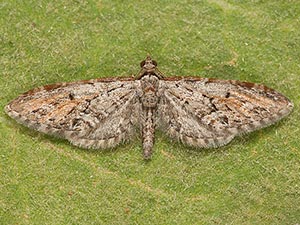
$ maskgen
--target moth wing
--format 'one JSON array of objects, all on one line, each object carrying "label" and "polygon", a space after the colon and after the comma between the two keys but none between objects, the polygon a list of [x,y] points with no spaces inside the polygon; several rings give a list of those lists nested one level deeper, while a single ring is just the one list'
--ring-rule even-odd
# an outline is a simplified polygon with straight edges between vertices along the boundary
[{"label": "moth wing", "polygon": [[134,125],[137,123],[138,111],[136,92],[136,82],[131,78],[109,79],[99,79],[69,83],[61,83],[40,87],[24,93],[8,104],[5,108],[6,113],[20,123],[26,126],[47,134],[55,135],[69,140],[73,144],[85,148],[106,148],[113,147],[132,134],[134,130]]},{"label": "moth wing", "polygon": [[223,80],[192,77],[174,77],[165,79],[162,82],[163,93],[159,107],[161,129],[166,130],[169,136],[176,138],[186,144],[197,147],[216,147],[224,145],[228,143],[237,135],[253,131],[265,127],[274,123],[290,113],[294,105],[283,95],[263,85],[259,85],[254,83],[242,82],[231,80]]}]

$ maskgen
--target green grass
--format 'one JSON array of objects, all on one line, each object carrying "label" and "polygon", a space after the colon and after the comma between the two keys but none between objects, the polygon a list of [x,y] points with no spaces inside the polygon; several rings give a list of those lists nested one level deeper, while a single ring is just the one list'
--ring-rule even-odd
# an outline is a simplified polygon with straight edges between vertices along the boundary
[{"label": "green grass", "polygon": [[[241,1],[233,0],[179,1],[64,1],[7,1],[0,2],[0,176],[0,224],[243,224],[300,224],[300,112],[299,108],[300,94],[300,6],[297,0],[253,0]],[[218,149],[196,150],[171,141],[161,132],[157,133],[153,159],[147,163],[142,160],[140,139],[112,150],[102,151],[88,151],[71,146],[68,142],[44,135],[21,126],[4,113],[3,108],[11,100],[23,92],[38,86],[57,82],[136,74],[139,69],[139,63],[148,53],[158,61],[160,70],[166,75],[190,75],[242,80],[263,83],[279,91],[290,98],[296,104],[293,113],[285,119],[270,127],[236,139],[227,146]]]}]

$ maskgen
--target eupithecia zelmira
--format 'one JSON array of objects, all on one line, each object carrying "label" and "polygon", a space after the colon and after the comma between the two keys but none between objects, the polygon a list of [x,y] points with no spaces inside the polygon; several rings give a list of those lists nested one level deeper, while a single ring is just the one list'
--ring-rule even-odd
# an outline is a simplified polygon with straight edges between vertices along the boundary
[{"label": "eupithecia zelmira", "polygon": [[223,146],[230,142],[235,136],[262,128],[274,123],[290,113],[294,105],[286,97],[274,90],[263,85],[233,80],[222,80],[209,78],[191,77],[166,77],[157,69],[157,63],[148,56],[141,64],[141,69],[137,77],[117,78],[103,78],[67,83],[60,83],[48,85],[31,90],[19,96],[5,107],[6,113],[20,123],[35,130],[67,139],[74,145],[84,148],[104,149],[113,147],[129,139],[137,132],[141,132],[143,153],[145,159],[151,158],[154,141],[155,130],[159,129],[167,133],[170,137],[187,145],[199,148],[207,148]]}]

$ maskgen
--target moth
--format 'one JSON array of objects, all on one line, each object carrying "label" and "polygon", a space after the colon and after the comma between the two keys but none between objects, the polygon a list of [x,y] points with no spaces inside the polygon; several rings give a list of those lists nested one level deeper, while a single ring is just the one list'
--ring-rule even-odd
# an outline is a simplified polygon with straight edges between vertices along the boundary
[{"label": "moth", "polygon": [[136,77],[114,78],[102,78],[66,83],[58,83],[33,89],[21,95],[9,103],[5,108],[6,113],[20,123],[28,127],[47,134],[54,135],[69,140],[73,145],[85,148],[102,149],[115,147],[122,142],[130,139],[135,133],[140,132],[142,141],[143,155],[144,159],[150,159],[154,143],[156,129],[160,129],[172,138],[187,145],[199,148],[214,148],[228,144],[235,136],[250,132],[270,125],[286,116],[292,111],[293,105],[291,101],[277,91],[260,84],[230,80],[223,80],[210,78],[192,77],[165,77],[157,67],[157,62],[149,56],[140,63],[141,69]]}]

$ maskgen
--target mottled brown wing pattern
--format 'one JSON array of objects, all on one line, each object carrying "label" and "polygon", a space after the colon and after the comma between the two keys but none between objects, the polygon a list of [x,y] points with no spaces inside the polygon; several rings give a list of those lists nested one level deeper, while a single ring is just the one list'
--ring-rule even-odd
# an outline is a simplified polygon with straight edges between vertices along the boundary
[{"label": "mottled brown wing pattern", "polygon": [[7,105],[5,109],[8,115],[14,118],[19,122],[29,127],[44,133],[55,135],[65,138],[75,145],[86,148],[105,148],[114,147],[122,141],[128,139],[134,130],[134,126],[138,117],[138,111],[136,89],[136,81],[131,78],[127,78],[115,79],[109,78],[107,79],[99,79],[69,83],[62,83],[50,85],[34,89],[20,96]]},{"label": "mottled brown wing pattern", "polygon": [[186,144],[197,147],[216,147],[224,145],[231,141],[237,135],[255,130],[272,124],[289,114],[293,107],[292,103],[285,97],[276,91],[265,86],[252,83],[229,80],[222,80],[192,77],[173,77],[164,79],[162,86],[164,91],[159,108],[161,124],[161,129],[166,130],[170,136],[179,140]]}]

